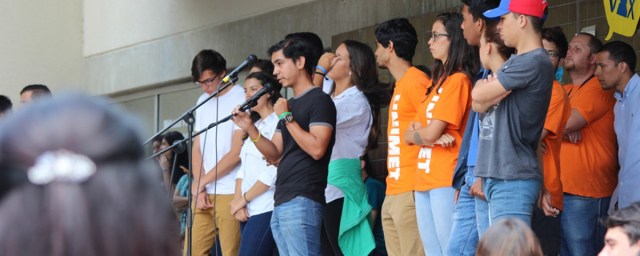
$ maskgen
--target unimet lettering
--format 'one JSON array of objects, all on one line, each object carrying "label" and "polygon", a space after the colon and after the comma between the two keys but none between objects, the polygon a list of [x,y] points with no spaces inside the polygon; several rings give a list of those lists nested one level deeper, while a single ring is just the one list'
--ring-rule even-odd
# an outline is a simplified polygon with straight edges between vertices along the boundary
[{"label": "unimet lettering", "polygon": [[421,147],[418,157],[418,164],[417,168],[420,170],[424,170],[427,175],[430,171],[430,165],[432,149],[431,147]]},{"label": "unimet lettering", "polygon": [[[426,174],[430,173],[430,164],[432,152],[432,147],[428,147],[423,146],[420,149],[418,156],[418,161],[417,168],[420,170],[424,170]],[[436,105],[440,97],[439,95],[435,95],[427,105],[426,112],[427,123],[426,125],[427,127],[433,117],[433,113],[432,112]],[[442,94],[442,88],[439,88],[438,94]]]},{"label": "unimet lettering", "polygon": [[389,134],[388,139],[388,163],[389,177],[399,181],[400,175],[400,149],[399,144],[401,143],[400,136],[400,132],[398,116],[398,102],[400,98],[400,95],[395,95],[393,99],[393,103],[391,107],[391,118]]}]

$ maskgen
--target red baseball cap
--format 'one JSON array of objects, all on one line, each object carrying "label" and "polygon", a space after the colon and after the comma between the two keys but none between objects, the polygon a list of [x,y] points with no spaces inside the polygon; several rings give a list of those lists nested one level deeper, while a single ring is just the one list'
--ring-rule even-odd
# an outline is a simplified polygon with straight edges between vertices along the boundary
[{"label": "red baseball cap", "polygon": [[488,18],[497,18],[502,16],[510,12],[531,16],[534,16],[539,18],[543,18],[545,9],[547,6],[546,0],[501,0],[500,5],[496,8],[484,12],[484,16]]}]

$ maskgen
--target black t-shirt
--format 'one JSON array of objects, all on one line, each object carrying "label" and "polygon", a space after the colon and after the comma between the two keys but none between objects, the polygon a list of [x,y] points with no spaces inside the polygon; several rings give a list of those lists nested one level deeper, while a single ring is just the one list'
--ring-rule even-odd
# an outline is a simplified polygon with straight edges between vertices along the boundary
[{"label": "black t-shirt", "polygon": [[283,147],[283,154],[282,159],[278,167],[276,185],[274,198],[276,206],[286,202],[298,196],[303,196],[323,204],[325,203],[324,193],[327,184],[328,166],[335,139],[336,111],[335,106],[331,98],[318,87],[315,87],[288,101],[290,111],[292,112],[294,119],[305,131],[309,131],[309,127],[318,125],[329,126],[333,128],[330,142],[324,156],[319,160],[315,160],[297,145],[295,141],[288,131],[283,119],[279,121],[276,131],[282,133]]}]

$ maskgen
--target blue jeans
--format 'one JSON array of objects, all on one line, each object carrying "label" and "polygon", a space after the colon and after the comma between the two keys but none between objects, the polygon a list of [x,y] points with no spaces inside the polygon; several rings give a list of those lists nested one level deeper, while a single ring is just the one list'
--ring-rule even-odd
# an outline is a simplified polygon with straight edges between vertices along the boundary
[{"label": "blue jeans", "polygon": [[419,232],[426,255],[433,256],[444,255],[450,237],[453,219],[452,216],[455,208],[454,201],[454,196],[455,190],[451,187],[445,187],[422,191],[415,191],[415,199],[416,215]]},{"label": "blue jeans", "polygon": [[271,230],[270,223],[272,215],[272,212],[266,212],[261,214],[255,215],[250,217],[247,222],[241,222],[241,238],[239,251],[239,255],[255,256],[271,256],[276,246]]},{"label": "blue jeans", "polygon": [[563,212],[561,218],[562,234],[561,255],[578,255],[582,256],[597,255],[604,245],[604,236],[607,229],[599,223],[600,219],[606,217],[610,201],[610,197],[602,198],[590,198],[572,195],[565,193],[563,199]]},{"label": "blue jeans", "polygon": [[284,256],[293,255],[320,255],[320,239],[322,220],[323,205],[320,203],[302,196],[298,196],[289,201],[279,205],[274,208],[271,220],[271,227],[274,239],[278,248],[280,255]]},{"label": "blue jeans", "polygon": [[525,222],[530,227],[533,213],[539,194],[541,185],[541,181],[536,179],[526,179],[506,180],[490,178],[483,178],[483,188],[489,207],[489,224],[491,225],[499,220],[503,218],[517,218]]},{"label": "blue jeans", "polygon": [[469,167],[465,177],[465,184],[461,187],[457,202],[453,216],[453,222],[451,234],[447,250],[447,255],[453,256],[464,255],[475,255],[476,247],[478,243],[481,230],[486,230],[489,224],[488,209],[487,203],[481,199],[471,196],[469,192],[472,185],[477,179],[473,173],[474,167]]}]

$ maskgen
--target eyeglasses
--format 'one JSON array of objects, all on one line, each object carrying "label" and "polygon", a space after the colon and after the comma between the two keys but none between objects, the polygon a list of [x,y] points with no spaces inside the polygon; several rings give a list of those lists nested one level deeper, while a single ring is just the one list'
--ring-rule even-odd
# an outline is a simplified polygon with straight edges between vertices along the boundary
[{"label": "eyeglasses", "polygon": [[217,79],[219,75],[215,75],[214,77],[203,81],[198,81],[194,82],[194,84],[200,86],[204,85],[213,84],[213,82]]},{"label": "eyeglasses", "polygon": [[548,55],[552,58],[559,58],[559,52],[554,50],[549,50],[551,51],[547,51]]},{"label": "eyeglasses", "polygon": [[450,35],[445,33],[429,32],[428,31],[427,37],[428,35],[427,41],[433,39],[434,42],[438,40],[438,38],[443,37],[449,37]]}]

